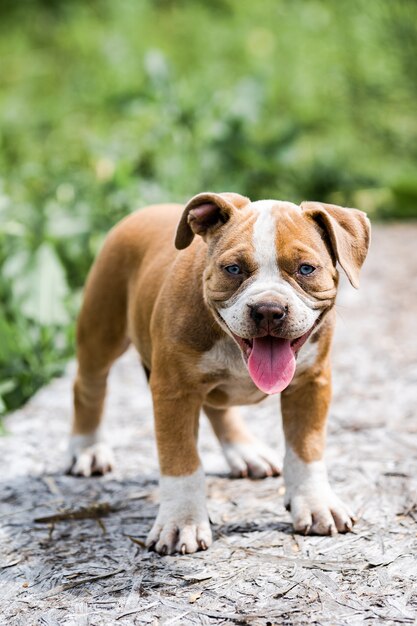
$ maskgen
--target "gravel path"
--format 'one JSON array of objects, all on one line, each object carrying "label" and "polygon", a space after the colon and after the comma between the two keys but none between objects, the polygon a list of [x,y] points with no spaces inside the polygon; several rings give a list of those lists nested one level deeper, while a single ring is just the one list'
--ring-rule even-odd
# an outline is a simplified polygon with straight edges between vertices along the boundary
[{"label": "gravel path", "polygon": [[[208,475],[209,507],[216,541],[209,552],[162,558],[143,549],[144,540],[157,510],[157,468],[150,396],[134,352],[127,353],[112,371],[105,432],[114,446],[118,460],[116,472],[103,478],[79,479],[62,475],[70,411],[70,388],[74,365],[69,366],[68,374],[41,391],[25,407],[6,419],[8,435],[0,440],[1,459],[0,488],[0,624],[17,625],[204,624],[350,624],[412,624],[417,622],[417,488],[417,344],[415,326],[417,311],[417,225],[375,226],[373,244],[359,293],[343,284],[338,305],[338,331],[334,349],[334,399],[330,416],[327,455],[330,477],[337,491],[362,516],[353,533],[335,538],[295,536],[282,502],[283,484],[281,477],[261,481],[228,479],[226,465],[207,423],[203,421],[200,442],[204,465]],[[273,398],[245,411],[254,431],[282,449],[277,400]],[[34,519],[84,507],[89,515],[108,514],[98,519],[73,519],[47,524]]]}]

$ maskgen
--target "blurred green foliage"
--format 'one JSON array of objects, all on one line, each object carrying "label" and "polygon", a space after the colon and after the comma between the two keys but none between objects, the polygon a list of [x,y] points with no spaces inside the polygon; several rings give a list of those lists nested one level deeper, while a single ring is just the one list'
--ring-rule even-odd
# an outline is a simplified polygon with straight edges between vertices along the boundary
[{"label": "blurred green foliage", "polygon": [[0,6],[0,292],[0,412],[15,408],[61,368],[73,350],[73,325],[85,276],[107,230],[125,214],[146,203],[184,200],[201,190],[235,190],[254,199],[273,197],[292,200],[315,199],[357,206],[379,217],[415,217],[417,213],[417,136],[416,121],[417,3],[412,0],[291,0],[210,0],[72,0],[3,0]]}]

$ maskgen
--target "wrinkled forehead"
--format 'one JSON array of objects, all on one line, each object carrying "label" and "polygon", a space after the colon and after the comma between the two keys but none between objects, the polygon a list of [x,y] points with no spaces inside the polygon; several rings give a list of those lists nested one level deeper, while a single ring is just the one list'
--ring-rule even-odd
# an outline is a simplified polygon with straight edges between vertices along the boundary
[{"label": "wrinkled forehead", "polygon": [[264,200],[251,203],[250,208],[253,214],[252,236],[255,242],[259,240],[259,243],[266,238],[275,240],[280,244],[281,234],[288,233],[291,229],[296,230],[301,228],[301,223],[305,221],[303,218],[301,208],[297,205],[290,202],[271,200]]},{"label": "wrinkled forehead", "polygon": [[225,232],[221,242],[228,249],[244,246],[256,256],[260,255],[264,258],[269,255],[275,256],[295,248],[299,249],[300,253],[311,248],[317,250],[322,250],[324,246],[321,235],[312,222],[305,217],[300,206],[290,202],[275,200],[261,200],[247,205],[243,210],[237,211]]}]

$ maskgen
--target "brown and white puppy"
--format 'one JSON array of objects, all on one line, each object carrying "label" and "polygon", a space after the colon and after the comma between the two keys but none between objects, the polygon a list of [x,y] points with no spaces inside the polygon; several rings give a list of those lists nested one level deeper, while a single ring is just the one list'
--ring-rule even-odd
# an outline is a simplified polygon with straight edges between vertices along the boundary
[{"label": "brown and white puppy", "polygon": [[86,476],[111,470],[114,456],[98,437],[108,372],[115,359],[133,342],[141,356],[152,391],[160,468],[161,506],[147,543],[159,553],[191,552],[209,547],[212,538],[205,500],[205,482],[196,444],[200,409],[206,411],[234,475],[262,477],[280,473],[276,453],[256,439],[243,423],[236,406],[260,402],[267,394],[280,392],[286,445],[284,468],[286,505],[290,509],[295,530],[304,533],[331,534],[351,530],[354,517],[333,492],[329,484],[323,458],[327,414],[331,395],[330,350],[334,324],[334,306],[338,282],[337,261],[354,287],[358,287],[358,276],[369,245],[369,222],[363,212],[315,202],[296,204],[272,200],[254,202],[234,193],[203,193],[191,199],[187,206],[165,205],[148,207],[126,218],[112,230],[90,273],[78,325],[78,373],[75,385],[75,407],[71,448],[73,474]]}]

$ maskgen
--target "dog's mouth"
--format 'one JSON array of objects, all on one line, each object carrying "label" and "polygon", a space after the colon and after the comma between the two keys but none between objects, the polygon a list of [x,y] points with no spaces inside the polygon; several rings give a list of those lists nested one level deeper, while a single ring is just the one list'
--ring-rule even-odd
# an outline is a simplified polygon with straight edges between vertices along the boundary
[{"label": "dog's mouth", "polygon": [[269,335],[248,339],[239,337],[232,332],[233,337],[241,350],[250,375],[253,381],[259,389],[268,394],[281,393],[291,382],[295,373],[297,353],[307,340],[318,324],[318,319],[309,330],[301,336],[293,340]]}]

